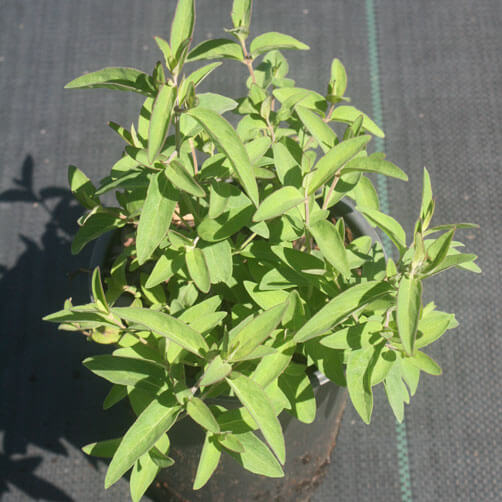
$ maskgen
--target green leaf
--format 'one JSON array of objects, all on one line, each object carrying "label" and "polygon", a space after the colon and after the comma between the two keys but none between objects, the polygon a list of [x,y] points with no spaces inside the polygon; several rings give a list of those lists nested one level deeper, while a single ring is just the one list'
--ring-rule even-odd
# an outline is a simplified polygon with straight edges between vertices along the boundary
[{"label": "green leaf", "polygon": [[[357,184],[349,195],[351,197],[355,200],[358,207],[366,207],[370,209],[374,209],[379,210],[379,204],[378,195],[376,190],[371,180],[365,176],[361,176]],[[343,176],[339,181],[343,179]]]},{"label": "green leaf", "polygon": [[[299,421],[308,424],[314,421],[316,413],[316,401],[309,377],[305,371],[305,366],[293,363],[289,365],[285,372],[280,375],[278,379],[278,385],[288,400],[290,405],[288,409]],[[299,368],[300,374],[291,374],[292,369]]]},{"label": "green leaf", "polygon": [[232,370],[232,366],[228,363],[222,360],[221,355],[216,355],[206,368],[200,382],[200,386],[206,386],[211,385],[215,383],[224,379]]},{"label": "green leaf", "polygon": [[180,160],[173,159],[164,170],[165,175],[171,182],[176,187],[196,197],[205,197],[206,193],[187,171]]},{"label": "green leaf", "polygon": [[389,403],[396,417],[397,421],[401,423],[404,417],[404,402],[409,401],[409,395],[402,379],[400,365],[394,364],[391,368],[384,381],[384,385]]},{"label": "green leaf", "polygon": [[308,196],[313,193],[331,178],[335,175],[336,171],[361,151],[372,137],[368,135],[364,135],[341,142],[324,155],[317,163],[312,174],[308,187]]},{"label": "green leaf", "polygon": [[439,365],[429,356],[423,352],[417,351],[414,356],[409,358],[409,362],[421,370],[432,375],[441,375],[442,371]]},{"label": "green leaf", "polygon": [[215,439],[210,433],[206,433],[204,442],[193,486],[194,491],[203,487],[211,477],[218,465],[221,456],[221,452],[215,444]]},{"label": "green leaf", "polygon": [[158,36],[154,36],[155,42],[156,40],[157,45],[163,54],[166,66],[170,70],[174,69],[173,68],[171,63],[172,61],[172,52],[168,42],[162,38]]},{"label": "green leaf", "polygon": [[357,120],[360,115],[364,115],[362,127],[365,132],[369,133],[381,138],[385,137],[383,131],[365,114],[359,110],[352,106],[337,106],[331,116],[331,120],[344,123],[351,124]]},{"label": "green leaf", "polygon": [[340,293],[322,308],[308,321],[302,327],[296,334],[293,339],[296,342],[304,342],[325,333],[339,324],[352,314],[362,309],[368,304],[378,298],[392,291],[392,286],[385,282],[375,281],[369,281],[369,282],[358,284]]},{"label": "green leaf", "polygon": [[123,307],[119,308],[113,308],[111,312],[119,317],[133,323],[141,325],[155,333],[165,337],[189,351],[197,355],[208,351],[208,347],[203,337],[196,331],[178,319],[164,313],[147,309],[132,307]]},{"label": "green leaf", "polygon": [[335,58],[332,62],[331,69],[331,75],[330,80],[334,83],[333,87],[332,92],[336,97],[343,97],[347,86],[347,74],[345,68],[339,59]]},{"label": "green leaf", "polygon": [[183,266],[184,260],[184,255],[171,249],[167,249],[159,258],[156,262],[149,277],[145,284],[145,287],[150,289],[160,284],[165,281],[167,281]]},{"label": "green leaf", "polygon": [[368,347],[368,348],[351,351],[348,357],[346,375],[348,392],[354,407],[366,424],[370,423],[373,406],[373,396],[371,386],[371,373],[370,362],[374,354],[374,347]]},{"label": "green leaf", "polygon": [[298,188],[301,187],[302,179],[301,169],[297,161],[293,155],[288,149],[286,145],[282,143],[274,143],[272,146],[275,168],[276,168],[277,175],[282,185],[291,185]]},{"label": "green leaf", "polygon": [[186,77],[185,82],[184,80],[179,91],[180,96],[184,96],[188,89],[189,84],[192,83],[196,87],[200,83],[213,71],[223,63],[217,62],[204,65],[203,67],[199,68]]},{"label": "green leaf", "polygon": [[208,270],[211,283],[214,284],[221,282],[226,283],[231,280],[233,271],[233,265],[232,250],[228,240],[225,240],[203,247],[202,251],[204,255]]},{"label": "green leaf", "polygon": [[233,452],[240,453],[244,452],[244,448],[241,442],[237,439],[235,435],[231,433],[224,433],[226,434],[221,434],[216,437],[219,444],[225,448]]},{"label": "green leaf", "polygon": [[367,207],[358,207],[358,210],[363,213],[363,214],[373,226],[378,226],[391,240],[396,246],[402,255],[406,250],[406,235],[402,226],[395,219],[388,215],[375,209],[371,209]]},{"label": "green leaf", "polygon": [[384,159],[384,155],[377,153],[366,157],[358,157],[353,159],[343,167],[342,172],[371,172],[407,181],[408,179],[407,175],[398,167],[392,163]]},{"label": "green leaf", "polygon": [[192,397],[187,403],[186,407],[188,415],[198,424],[209,432],[218,433],[221,431],[219,425],[210,409],[205,402],[201,399],[197,397]]},{"label": "green leaf", "polygon": [[104,292],[102,283],[101,278],[100,268],[96,267],[93,272],[91,282],[93,299],[97,306],[99,311],[100,310],[104,312],[109,313],[109,306]]},{"label": "green leaf", "polygon": [[119,228],[125,224],[123,221],[114,214],[103,212],[98,212],[93,214],[92,214],[86,219],[84,224],[79,229],[72,242],[71,249],[72,254],[77,254],[90,242],[100,236],[116,228]]},{"label": "green leaf", "polygon": [[253,221],[257,222],[271,219],[284,214],[286,212],[304,202],[305,196],[297,189],[291,186],[285,186],[273,192],[264,200],[262,202],[253,216]]},{"label": "green leaf", "polygon": [[234,0],[231,13],[231,16],[233,23],[234,28],[238,28],[243,27],[246,32],[249,28],[251,18],[252,4],[252,0]]},{"label": "green leaf", "polygon": [[416,348],[422,348],[432,343],[442,336],[447,330],[455,327],[459,324],[456,323],[454,314],[450,314],[438,311],[435,311],[419,320],[417,331]]},{"label": "green leaf", "polygon": [[88,455],[97,457],[102,458],[112,458],[116,451],[119,445],[123,438],[116,438],[114,439],[106,440],[92,443],[82,447],[82,451]]},{"label": "green leaf", "polygon": [[277,305],[282,304],[286,301],[289,295],[286,291],[279,290],[267,291],[260,291],[257,284],[253,282],[249,281],[243,281],[243,284],[246,290],[255,303],[260,307],[266,310]]},{"label": "green leaf", "polygon": [[468,254],[460,253],[456,250],[450,249],[450,254],[433,270],[429,271],[427,275],[431,276],[448,269],[454,267],[466,269],[478,273],[482,271],[475,263],[471,263],[476,259],[477,259],[477,255],[473,254]]},{"label": "green leaf", "polygon": [[165,369],[153,362],[141,359],[104,354],[91,357],[84,360],[82,364],[95,374],[115,384],[141,388],[147,391],[155,393],[161,388],[166,381]]},{"label": "green leaf", "polygon": [[233,59],[239,61],[243,61],[244,59],[241,46],[235,41],[227,39],[215,39],[203,42],[197,45],[188,55],[187,61],[194,61],[202,59],[206,59],[206,60],[223,58],[228,59]]},{"label": "green leaf", "polygon": [[403,277],[400,282],[397,298],[397,322],[399,337],[407,354],[412,355],[415,349],[415,342],[420,312],[422,305],[422,285],[420,280],[414,277]]},{"label": "green leaf", "polygon": [[250,53],[253,58],[257,57],[259,55],[274,49],[285,49],[308,50],[309,46],[288,35],[276,32],[270,32],[258,36],[250,43]]},{"label": "green leaf", "polygon": [[139,265],[141,265],[148,260],[168,231],[177,201],[176,192],[162,171],[152,175],[143,208],[140,217],[137,232],[136,247]]},{"label": "green leaf", "polygon": [[193,281],[200,291],[207,293],[210,288],[210,279],[208,267],[205,259],[204,254],[200,248],[192,248],[186,250],[185,256],[185,260],[189,274]]},{"label": "green leaf", "polygon": [[156,159],[163,146],[167,136],[172,117],[172,113],[176,98],[176,88],[166,84],[161,87],[153,104],[149,127],[148,140],[148,159],[151,164]]},{"label": "green leaf", "polygon": [[345,277],[350,277],[350,269],[348,261],[348,257],[344,246],[344,242],[337,229],[334,225],[327,220],[321,220],[309,229],[318,245],[321,252],[326,260],[338,271]]},{"label": "green leaf", "polygon": [[142,497],[157,475],[160,469],[156,463],[154,462],[149,453],[145,453],[135,461],[130,477],[130,491],[132,502],[139,502]]},{"label": "green leaf", "polygon": [[122,385],[114,384],[111,388],[104,400],[103,405],[103,410],[107,410],[126,397],[127,397],[127,387]]},{"label": "green leaf", "polygon": [[105,88],[136,92],[147,96],[151,96],[155,90],[152,79],[149,75],[139,70],[131,68],[108,67],[100,70],[83,75],[66,84],[65,88],[69,89],[84,88]]},{"label": "green leaf", "polygon": [[[290,108],[297,104],[300,100],[302,106],[318,111],[321,113],[325,113],[327,106],[325,98],[318,93],[309,89],[293,87],[284,87],[273,90],[273,95],[281,102],[287,113],[287,116],[283,118],[288,120],[290,113]],[[279,112],[279,116],[281,115],[282,109]]]},{"label": "green leaf", "polygon": [[434,208],[433,201],[433,197],[430,177],[429,173],[425,167],[424,168],[423,188],[422,195],[422,200],[420,213],[420,217],[424,223],[426,229],[429,223],[432,216],[433,208]]},{"label": "green leaf", "polygon": [[245,149],[237,134],[231,125],[222,117],[210,110],[197,107],[187,112],[188,115],[196,119],[204,128],[221,150],[226,154],[239,178],[241,183],[249,197],[256,206],[258,205],[258,189],[252,167]]},{"label": "green leaf", "polygon": [[401,374],[409,389],[409,392],[412,397],[415,393],[419,382],[420,370],[410,362],[410,358],[403,356],[399,358],[399,363],[401,367]]},{"label": "green leaf", "polygon": [[68,168],[68,180],[71,192],[78,201],[87,209],[91,209],[98,205],[99,205],[99,200],[96,196],[96,189],[90,180],[83,172],[71,164]]},{"label": "green leaf", "polygon": [[121,478],[133,465],[137,459],[150,450],[165,432],[174,424],[181,409],[181,408],[173,398],[162,395],[157,400],[153,400],[144,410],[126,433],[113,457],[107,472],[105,480],[105,488],[108,488]]},{"label": "green leaf", "polygon": [[241,402],[258,425],[265,439],[272,449],[281,463],[285,463],[285,446],[281,426],[273,411],[270,401],[261,387],[248,377],[238,373],[233,373],[233,377],[226,380]]},{"label": "green leaf", "polygon": [[177,59],[179,56],[179,49],[183,46],[184,42],[192,37],[193,30],[194,26],[195,16],[194,0],[178,0],[174,18],[171,26],[170,39],[170,45],[172,53]]},{"label": "green leaf", "polygon": [[233,339],[229,348],[229,361],[235,361],[244,360],[253,350],[264,342],[278,326],[284,314],[287,304],[283,303],[269,309],[255,317],[243,327]]},{"label": "green leaf", "polygon": [[337,139],[336,135],[332,129],[316,114],[307,108],[299,105],[298,104],[295,108],[297,114],[301,121],[310,133],[318,142],[324,153],[327,153],[330,149],[334,147]]},{"label": "green leaf", "polygon": [[244,452],[240,453],[229,451],[229,454],[234,458],[247,470],[256,474],[274,478],[279,478],[284,476],[282,468],[278,461],[266,445],[252,432],[247,432],[235,435],[244,448]]},{"label": "green leaf", "polygon": [[427,249],[428,260],[422,271],[424,274],[435,269],[440,266],[440,265],[447,256],[452,242],[453,237],[455,233],[455,229],[452,229],[441,236],[432,243]]}]

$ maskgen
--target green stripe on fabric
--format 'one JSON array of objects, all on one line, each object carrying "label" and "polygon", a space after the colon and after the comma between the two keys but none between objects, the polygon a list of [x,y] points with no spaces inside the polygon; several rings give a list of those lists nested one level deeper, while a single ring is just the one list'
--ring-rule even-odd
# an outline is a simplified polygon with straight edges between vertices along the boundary
[{"label": "green stripe on fabric", "polygon": [[[368,54],[370,71],[372,106],[372,114],[373,118],[379,126],[383,128],[383,119],[379,67],[379,57],[377,40],[376,21],[374,0],[366,0],[365,6],[366,10],[368,41]],[[413,498],[412,496],[406,424],[404,420],[401,424],[396,421],[395,427],[398,467],[402,502],[412,502]],[[389,211],[389,198],[388,194],[387,181],[384,176],[379,175],[376,183],[380,201],[381,210],[387,214]],[[384,236],[383,245],[388,256],[391,256],[393,248],[389,239]],[[375,147],[377,151],[384,151],[384,140],[381,138],[375,138]]]}]

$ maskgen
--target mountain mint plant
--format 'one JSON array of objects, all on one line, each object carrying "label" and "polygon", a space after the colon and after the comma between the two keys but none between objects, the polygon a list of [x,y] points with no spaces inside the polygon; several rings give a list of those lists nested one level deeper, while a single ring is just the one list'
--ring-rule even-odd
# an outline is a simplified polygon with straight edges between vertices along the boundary
[{"label": "mountain mint plant", "polygon": [[[299,87],[287,76],[288,64],[282,50],[308,50],[308,46],[290,36],[275,32],[261,34],[248,43],[252,0],[234,0],[228,37],[209,40],[191,48],[195,0],[178,0],[169,40],[155,38],[165,61],[156,63],[152,75],[130,68],[106,68],[74,79],[66,88],[104,88],[136,92],[146,97],[137,122],[127,129],[110,121],[110,126],[125,142],[123,154],[97,188],[77,167],[69,166],[70,190],[87,211],[81,218],[71,251],[76,254],[100,235],[113,231],[116,242],[102,266],[92,272],[92,302],[76,307],[67,299],[64,309],[45,318],[66,330],[79,331],[96,343],[114,345],[113,353],[86,358],[84,366],[113,384],[103,406],[107,409],[126,397],[137,417],[124,435],[84,446],[86,454],[111,458],[104,486],[109,487],[130,470],[131,497],[137,502],[162,468],[171,467],[169,429],[179,420],[192,420],[206,432],[193,488],[200,489],[215,471],[221,455],[232,455],[254,473],[279,478],[286,459],[286,447],[278,416],[284,411],[309,424],[316,416],[316,401],[309,376],[316,368],[339,386],[347,386],[349,397],[363,421],[369,424],[373,406],[373,387],[383,383],[391,407],[399,421],[403,420],[404,406],[415,393],[421,372],[438,375],[442,369],[422,350],[457,324],[454,315],[437,310],[433,303],[422,305],[423,280],[453,267],[478,272],[475,255],[461,253],[453,234],[470,223],[430,227],[435,205],[428,173],[424,171],[422,204],[411,240],[397,221],[380,210],[377,194],[368,173],[407,180],[407,176],[381,153],[366,153],[372,136],[383,137],[383,132],[366,114],[346,103],[347,74],[341,62],[334,58],[326,95]],[[230,59],[245,65],[248,94],[237,100],[215,93],[198,91],[199,84],[221,65],[221,61],[192,66],[193,62]],[[366,236],[354,237],[333,208],[345,197],[349,197],[372,226],[379,228],[396,247],[395,259],[385,257],[381,244]],[[231,410],[213,402],[218,396],[233,396],[241,405]],[[117,204],[105,206],[100,196],[113,191]],[[235,128],[222,115],[233,112]]]}]

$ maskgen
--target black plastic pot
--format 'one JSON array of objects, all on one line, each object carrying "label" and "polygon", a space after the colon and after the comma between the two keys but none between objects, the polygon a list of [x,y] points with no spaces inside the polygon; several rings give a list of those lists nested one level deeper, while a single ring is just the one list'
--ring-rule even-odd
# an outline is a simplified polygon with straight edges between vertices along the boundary
[{"label": "black plastic pot", "polygon": [[[321,481],[335,444],[347,398],[346,390],[330,382],[324,375],[317,371],[311,377],[317,405],[316,420],[311,424],[303,424],[286,412],[281,413],[279,417],[284,432],[287,454],[286,463],[284,469],[285,477],[275,479],[256,475],[247,471],[228,455],[222,455],[219,466],[205,487],[197,491],[191,489],[198,463],[204,437],[202,429],[188,418],[176,424],[169,432],[171,443],[170,456],[177,462],[173,467],[160,471],[156,481],[149,492],[156,500],[167,502],[175,501],[232,502],[265,501],[285,502],[309,500],[316,487]],[[350,202],[341,201],[333,209],[333,216],[343,218],[355,237],[368,234],[373,240],[379,240],[377,233],[355,209]],[[112,234],[108,234],[98,239],[94,248],[91,260],[91,269],[103,263],[112,242]],[[241,406],[235,398],[223,398],[227,407]]]}]

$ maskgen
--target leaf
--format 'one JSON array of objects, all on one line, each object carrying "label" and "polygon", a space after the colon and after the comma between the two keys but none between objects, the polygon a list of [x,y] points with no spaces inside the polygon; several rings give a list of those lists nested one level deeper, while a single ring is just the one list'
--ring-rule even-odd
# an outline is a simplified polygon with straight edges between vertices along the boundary
[{"label": "leaf", "polygon": [[302,179],[301,169],[297,161],[287,147],[287,146],[282,143],[275,143],[272,145],[273,157],[277,175],[282,185],[291,185],[298,188],[301,187]]},{"label": "leaf", "polygon": [[145,284],[145,287],[149,289],[158,285],[165,281],[167,281],[183,266],[184,260],[184,255],[171,249],[167,249],[159,258],[156,262]]},{"label": "leaf", "polygon": [[152,401],[144,410],[126,433],[113,457],[108,469],[105,480],[105,489],[112,485],[121,478],[123,474],[129,470],[137,459],[150,450],[165,432],[174,424],[181,409],[173,397],[168,397],[164,394],[157,399]]},{"label": "leaf", "polygon": [[120,228],[125,223],[114,214],[103,212],[98,212],[93,214],[92,214],[86,219],[84,224],[79,229],[73,240],[71,247],[71,251],[73,255],[77,254],[90,242],[100,236],[116,228]]},{"label": "leaf", "polygon": [[112,458],[116,451],[119,445],[123,438],[116,438],[114,439],[106,440],[98,442],[91,443],[83,447],[82,446],[82,451],[88,455],[97,457],[102,458]]},{"label": "leaf", "polygon": [[335,146],[335,143],[337,139],[336,135],[332,129],[316,114],[307,108],[297,105],[295,108],[297,114],[301,121],[310,133],[318,142],[320,146],[325,153]]},{"label": "leaf", "polygon": [[[247,31],[249,28],[251,16],[252,6],[252,0],[234,0],[232,6],[231,17],[233,22],[234,28],[242,27]],[[239,33],[240,37],[242,35]]]},{"label": "leaf", "polygon": [[208,269],[211,283],[214,284],[221,282],[226,283],[231,280],[233,271],[233,265],[232,250],[228,240],[224,240],[204,247],[202,249]]},{"label": "leaf", "polygon": [[166,84],[161,87],[158,93],[153,104],[149,126],[148,139],[148,159],[151,164],[156,159],[163,146],[167,136],[170,123],[171,123],[173,109],[176,97],[176,88]]},{"label": "leaf", "polygon": [[381,129],[368,116],[359,110],[352,106],[337,106],[331,116],[331,120],[344,123],[351,124],[358,119],[359,115],[363,115],[363,122],[362,127],[365,132],[369,133],[381,138],[385,138],[385,135]]},{"label": "leaf", "polygon": [[343,167],[342,172],[370,172],[392,177],[406,181],[408,180],[408,176],[398,167],[392,163],[385,160],[381,154],[377,153],[369,156],[370,157],[358,157],[351,160]]},{"label": "leaf", "polygon": [[422,271],[424,274],[430,271],[434,271],[443,261],[447,257],[452,241],[453,237],[455,233],[455,229],[452,229],[441,236],[432,243],[427,249],[428,260]]},{"label": "leaf", "polygon": [[206,386],[211,385],[215,383],[224,379],[232,370],[232,366],[228,363],[222,360],[221,355],[216,355],[206,368],[200,382],[200,386]]},{"label": "leaf", "polygon": [[241,442],[237,439],[235,435],[227,432],[228,433],[218,435],[216,438],[219,444],[225,448],[233,452],[240,453],[244,452],[244,448]]},{"label": "leaf", "polygon": [[230,361],[237,361],[245,359],[253,350],[264,342],[278,326],[284,314],[288,303],[282,303],[271,308],[256,316],[241,329],[232,341],[228,351],[230,355],[229,358]]},{"label": "leaf", "polygon": [[200,248],[192,248],[186,250],[185,258],[186,265],[190,276],[200,291],[207,293],[210,288],[210,279],[208,267],[203,253]]},{"label": "leaf", "polygon": [[216,469],[218,465],[221,456],[221,452],[215,444],[214,438],[210,433],[206,433],[194,482],[193,489],[197,490],[203,487],[208,481]]},{"label": "leaf", "polygon": [[402,255],[406,250],[406,235],[402,226],[395,219],[388,215],[375,209],[371,209],[367,207],[358,207],[358,210],[363,213],[363,214],[373,226],[378,226],[391,240],[396,246]]},{"label": "leaf", "polygon": [[[295,417],[301,422],[309,424],[314,421],[316,413],[316,401],[309,377],[305,371],[305,366],[294,364],[289,365],[285,372],[280,375],[278,379],[278,385],[288,400],[290,407],[288,408]],[[290,374],[290,371],[295,368],[300,368],[300,374]]]},{"label": "leaf", "polygon": [[235,41],[227,39],[215,39],[203,42],[197,45],[188,55],[187,61],[194,61],[202,59],[220,59],[218,58],[233,59],[239,61],[243,61],[244,59],[241,46]]},{"label": "leaf", "polygon": [[130,488],[131,498],[133,502],[139,502],[142,497],[157,475],[160,470],[158,466],[153,460],[148,452],[137,459],[133,467],[130,477]]},{"label": "leaf", "polygon": [[332,62],[331,67],[331,73],[330,77],[332,82],[334,82],[333,90],[333,94],[338,97],[343,97],[347,86],[347,74],[345,68],[339,59],[335,58]]},{"label": "leaf", "polygon": [[272,405],[262,388],[248,377],[238,373],[234,373],[232,378],[226,378],[227,382],[235,393],[240,401],[244,406],[258,425],[265,439],[272,449],[281,463],[285,463],[285,446],[281,426],[272,409]]},{"label": "leaf", "polygon": [[285,476],[280,464],[269,449],[253,432],[249,431],[241,434],[235,434],[235,436],[242,445],[245,450],[241,453],[236,453],[231,451],[227,452],[240,463],[247,470],[256,474],[274,478],[279,478]]},{"label": "leaf", "polygon": [[285,49],[308,50],[309,46],[288,35],[276,32],[270,32],[258,36],[250,43],[250,53],[253,58],[257,57],[259,55],[274,49]]},{"label": "leaf", "polygon": [[176,193],[171,184],[165,176],[163,172],[159,172],[152,175],[143,207],[140,217],[137,231],[136,246],[138,261],[140,266],[148,260],[168,231],[177,201]]},{"label": "leaf", "polygon": [[420,280],[414,277],[403,277],[400,282],[397,298],[397,312],[396,314],[399,337],[407,354],[412,355],[415,349],[415,341],[422,302],[421,298],[422,294],[422,285]]},{"label": "leaf", "polygon": [[273,192],[264,200],[261,203],[253,217],[253,221],[257,222],[271,219],[284,214],[284,213],[304,202],[305,196],[297,189],[291,186],[285,186]]},{"label": "leaf", "polygon": [[123,357],[105,354],[91,357],[85,359],[82,364],[95,374],[109,381],[114,384],[140,388],[155,393],[162,387],[166,380],[165,370],[156,363],[142,359],[137,359],[130,357]]},{"label": "leaf", "polygon": [[422,348],[432,343],[442,336],[448,329],[452,329],[458,325],[455,320],[455,316],[452,314],[448,314],[444,312],[435,311],[419,320],[417,331],[417,337],[415,345],[416,348]]},{"label": "leaf", "polygon": [[114,384],[111,388],[104,400],[103,405],[103,410],[107,410],[126,397],[127,397],[127,388],[126,386]]},{"label": "leaf", "polygon": [[83,172],[71,164],[68,168],[68,180],[71,192],[78,201],[87,209],[91,209],[98,205],[99,205],[99,200],[96,196],[96,189],[90,180]]},{"label": "leaf", "polygon": [[373,406],[373,396],[371,386],[371,372],[369,365],[374,353],[374,347],[367,347],[369,348],[351,351],[348,358],[347,365],[346,375],[348,392],[354,407],[366,424],[370,423]]},{"label": "leaf", "polygon": [[91,280],[92,293],[93,299],[97,306],[99,311],[100,310],[104,312],[109,313],[109,306],[105,296],[101,279],[100,267],[96,267],[93,272]]},{"label": "leaf", "polygon": [[164,170],[165,176],[178,188],[196,197],[205,197],[206,193],[188,172],[179,160],[174,159],[170,163]]},{"label": "leaf", "polygon": [[223,63],[217,62],[204,65],[203,67],[199,68],[186,77],[186,80],[182,84],[179,94],[182,96],[184,96],[190,83],[191,83],[196,87],[200,83],[213,71]]},{"label": "leaf", "polygon": [[308,187],[308,196],[313,193],[331,178],[335,175],[336,171],[361,151],[370,140],[372,136],[366,135],[343,141],[334,147],[319,160],[315,166]]},{"label": "leaf", "polygon": [[355,200],[358,207],[366,207],[366,208],[379,210],[379,204],[378,195],[376,190],[371,180],[365,176],[361,176],[357,184],[349,195],[351,197]]},{"label": "leaf", "polygon": [[343,240],[335,226],[327,220],[321,220],[309,229],[318,245],[321,252],[326,260],[338,271],[345,277],[350,277],[350,270],[347,253],[344,244]]},{"label": "leaf", "polygon": [[308,321],[302,327],[295,335],[293,339],[297,343],[309,340],[325,333],[336,326],[352,314],[362,309],[368,304],[374,300],[391,292],[393,288],[387,282],[373,281],[358,284],[340,293],[322,308]]},{"label": "leaf", "polygon": [[231,125],[222,117],[210,110],[198,107],[188,111],[187,114],[197,120],[204,128],[209,135],[222,151],[226,154],[239,178],[240,181],[253,203],[257,206],[259,197],[258,193],[258,189],[252,167],[245,149],[237,134]]},{"label": "leaf", "polygon": [[258,306],[266,310],[277,305],[282,304],[286,301],[289,295],[286,291],[279,290],[269,291],[260,291],[257,284],[253,282],[249,281],[243,281],[244,286],[249,295]]},{"label": "leaf", "polygon": [[404,402],[409,401],[409,395],[402,379],[400,365],[394,364],[391,368],[387,376],[384,381],[384,386],[389,402],[398,422],[401,423],[404,417]]},{"label": "leaf", "polygon": [[137,92],[146,96],[151,96],[155,90],[152,79],[149,75],[139,70],[131,68],[108,67],[100,70],[83,75],[73,80],[64,86],[66,89],[87,88],[105,88]]},{"label": "leaf", "polygon": [[429,356],[423,352],[417,351],[414,356],[409,358],[408,361],[415,366],[421,370],[432,375],[441,375],[442,371],[439,365]]},{"label": "leaf", "polygon": [[[424,166],[423,188],[422,195],[422,199],[420,213],[420,217],[423,221],[428,223],[432,217],[433,207],[433,198],[430,176],[428,171]],[[425,225],[426,228],[429,225]]]},{"label": "leaf", "polygon": [[162,38],[158,36],[154,36],[155,42],[156,40],[157,45],[163,54],[166,66],[171,72],[173,68],[171,63],[172,61],[172,52],[168,42]]},{"label": "leaf", "polygon": [[201,399],[197,397],[192,397],[187,403],[186,407],[188,415],[197,423],[202,427],[208,431],[214,433],[219,433],[220,429],[219,425],[210,409],[205,402]]},{"label": "leaf", "polygon": [[154,310],[133,307],[112,308],[112,313],[123,319],[133,323],[141,325],[155,333],[165,337],[189,351],[197,355],[208,351],[208,347],[203,337],[196,331],[181,321],[167,314]]},{"label": "leaf", "polygon": [[433,270],[426,275],[431,276],[448,269],[453,267],[462,268],[473,271],[480,274],[481,270],[475,263],[471,263],[476,259],[477,259],[477,255],[473,254],[468,254],[460,253],[456,250],[450,249],[450,254]]},{"label": "leaf", "polygon": [[174,18],[171,26],[170,39],[170,46],[173,54],[177,60],[179,56],[178,52],[185,42],[186,40],[191,39],[193,31],[195,18],[195,13],[194,0],[178,0]]}]

